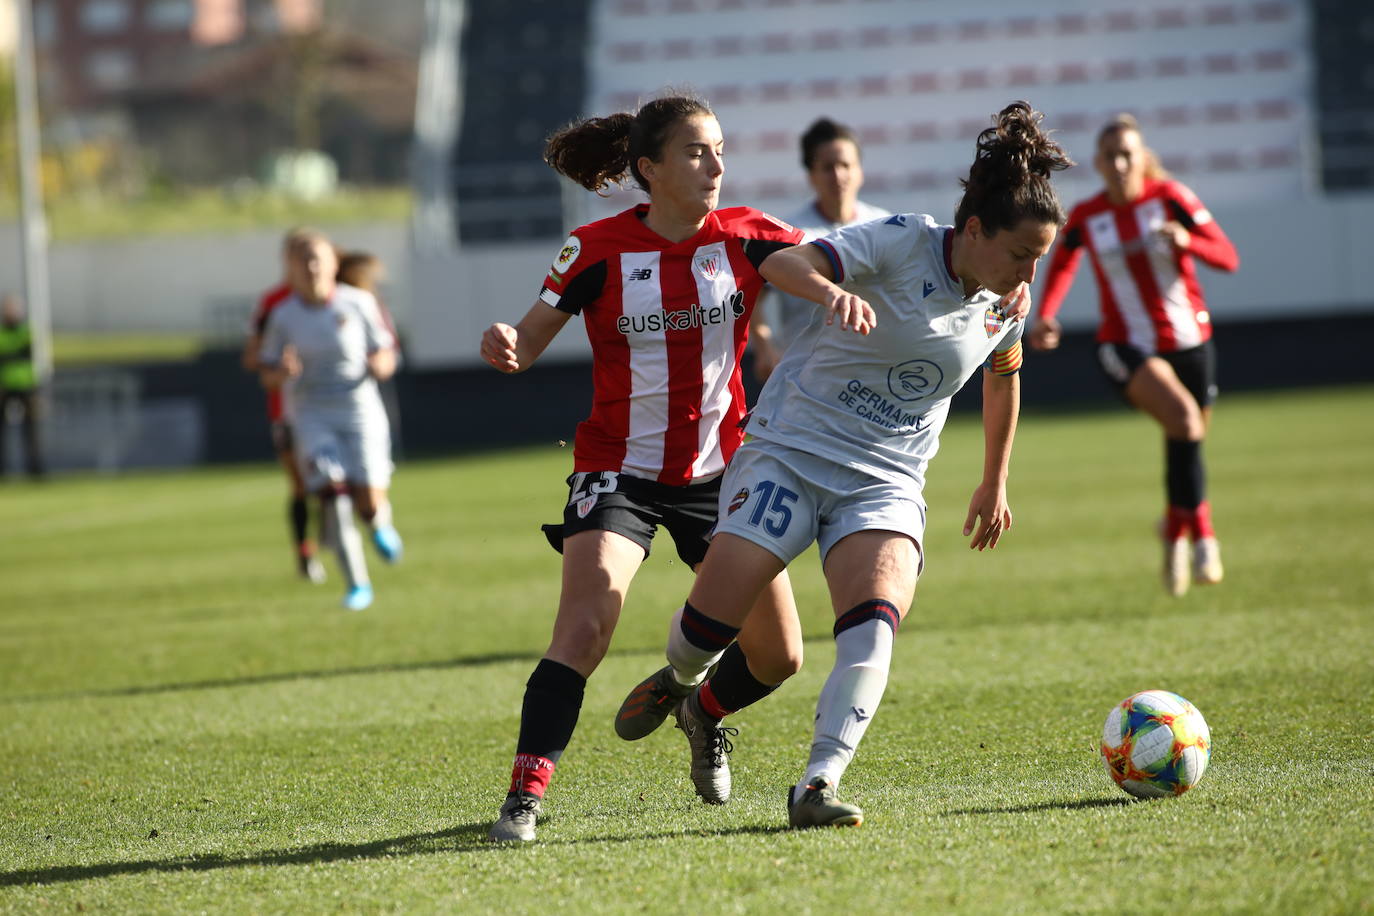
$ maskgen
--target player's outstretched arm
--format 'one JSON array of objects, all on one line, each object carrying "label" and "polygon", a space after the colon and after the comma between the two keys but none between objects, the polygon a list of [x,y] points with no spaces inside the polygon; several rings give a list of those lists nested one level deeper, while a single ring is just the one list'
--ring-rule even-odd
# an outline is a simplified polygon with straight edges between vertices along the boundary
[{"label": "player's outstretched arm", "polygon": [[983,386],[983,416],[985,439],[985,452],[983,480],[973,493],[963,531],[964,536],[972,535],[969,548],[981,550],[995,548],[1000,538],[1012,525],[1012,514],[1007,501],[1006,484],[1019,408],[1019,373],[1004,376],[985,370]]},{"label": "player's outstretched arm", "polygon": [[571,317],[570,313],[561,311],[537,300],[524,318],[515,326],[497,322],[490,326],[483,334],[480,351],[483,360],[503,372],[511,374],[523,371],[531,366]]},{"label": "player's outstretched arm", "polygon": [[830,314],[826,324],[833,324],[838,318],[842,328],[866,335],[876,326],[876,317],[870,305],[863,298],[844,290],[833,282],[833,268],[824,254],[811,244],[803,244],[778,251],[766,258],[759,269],[761,275],[779,289],[792,295],[807,299],[825,307]]}]

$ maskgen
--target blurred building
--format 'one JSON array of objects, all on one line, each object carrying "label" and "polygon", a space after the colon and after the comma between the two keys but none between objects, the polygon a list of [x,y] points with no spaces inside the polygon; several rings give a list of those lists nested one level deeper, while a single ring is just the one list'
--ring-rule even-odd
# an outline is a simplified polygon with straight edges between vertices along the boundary
[{"label": "blurred building", "polygon": [[[378,12],[341,1],[343,12],[358,15],[357,21],[334,15],[327,0],[32,0],[41,98],[48,122],[111,123],[111,115],[124,119],[127,135],[154,163],[160,177],[174,183],[206,183],[261,176],[275,151],[299,149],[322,149],[336,159],[343,180],[365,183],[403,181],[413,113],[416,62],[414,48],[395,47],[374,34],[405,36],[404,28],[376,29]],[[420,16],[387,5],[391,20],[414,24]]]}]

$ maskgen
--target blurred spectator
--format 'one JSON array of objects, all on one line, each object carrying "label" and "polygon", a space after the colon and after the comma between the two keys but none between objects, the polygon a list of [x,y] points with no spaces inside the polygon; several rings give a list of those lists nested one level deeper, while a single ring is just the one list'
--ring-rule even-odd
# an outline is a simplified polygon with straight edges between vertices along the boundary
[{"label": "blurred spectator", "polygon": [[18,297],[8,293],[0,304],[0,470],[4,469],[7,458],[7,433],[12,403],[21,415],[27,472],[34,477],[40,477],[44,472],[39,433],[40,395],[37,370],[33,358],[31,330]]}]

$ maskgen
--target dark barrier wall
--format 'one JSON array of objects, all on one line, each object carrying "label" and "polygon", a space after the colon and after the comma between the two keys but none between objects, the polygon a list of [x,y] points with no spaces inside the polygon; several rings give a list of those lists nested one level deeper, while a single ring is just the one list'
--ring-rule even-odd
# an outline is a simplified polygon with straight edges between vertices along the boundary
[{"label": "dark barrier wall", "polygon": [[[550,364],[510,377],[482,368],[442,372],[402,373],[393,384],[394,404],[398,404],[404,456],[433,456],[540,443],[572,442],[577,425],[588,413],[591,401],[591,368],[584,364]],[[1369,354],[1367,341],[1374,338],[1374,307],[1360,315],[1222,325],[1216,331],[1222,398],[1229,392],[1321,385],[1374,383],[1374,359]],[[207,460],[214,462],[259,461],[271,459],[262,392],[255,378],[240,370],[237,352],[207,352],[194,362],[138,367],[143,399],[194,398],[204,409]],[[1098,408],[1118,403],[1114,391],[1099,374],[1091,334],[1068,334],[1059,350],[1051,355],[1028,351],[1022,379],[1023,405],[1026,410]],[[980,386],[971,383],[955,401],[955,410],[972,410],[978,407]],[[750,373],[745,372],[751,399],[757,392]]]}]

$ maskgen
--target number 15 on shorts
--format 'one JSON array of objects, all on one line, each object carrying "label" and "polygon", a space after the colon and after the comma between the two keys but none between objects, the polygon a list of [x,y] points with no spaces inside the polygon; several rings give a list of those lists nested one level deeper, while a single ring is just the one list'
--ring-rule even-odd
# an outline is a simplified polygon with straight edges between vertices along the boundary
[{"label": "number 15 on shorts", "polygon": [[787,488],[765,480],[753,485],[751,497],[741,501],[737,495],[734,508],[753,503],[746,520],[751,527],[760,527],[774,537],[780,537],[785,534],[793,518],[791,506],[798,500],[798,494]]}]

